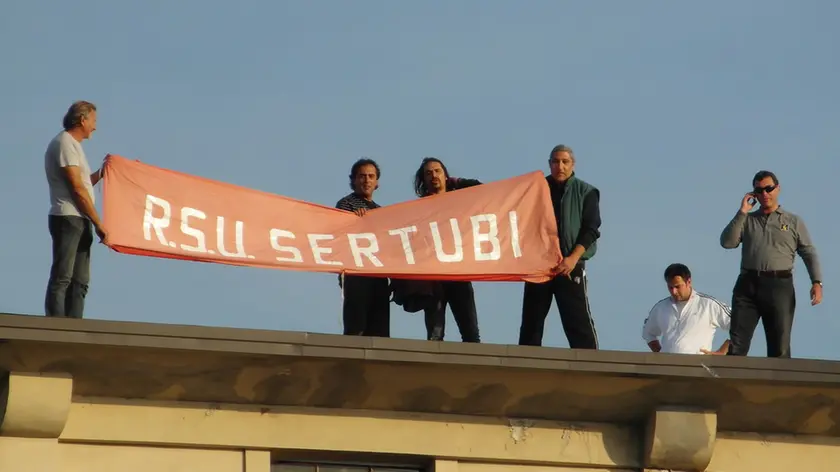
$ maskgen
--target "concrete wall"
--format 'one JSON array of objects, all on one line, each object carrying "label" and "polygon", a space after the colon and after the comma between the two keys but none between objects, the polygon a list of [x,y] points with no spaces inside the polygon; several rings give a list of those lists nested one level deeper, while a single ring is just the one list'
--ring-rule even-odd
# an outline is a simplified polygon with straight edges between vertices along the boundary
[{"label": "concrete wall", "polygon": [[750,433],[719,433],[711,463],[706,472],[827,472],[840,470],[840,438],[788,435],[762,435]]},{"label": "concrete wall", "polygon": [[0,472],[199,472],[269,472],[266,468],[256,467],[245,469],[244,451],[207,450],[157,447],[141,447],[108,445],[63,444],[54,439],[41,439],[0,437]]},{"label": "concrete wall", "polygon": [[840,364],[811,361],[661,356],[454,343],[434,343],[235,330],[6,317],[0,316],[0,472],[140,472],[272,472],[274,461],[348,461],[364,464],[413,464],[433,472],[635,472],[648,471],[773,472],[840,470]]},{"label": "concrete wall", "polygon": [[[506,420],[492,421],[453,416],[362,412],[296,408],[251,411],[240,407],[163,404],[124,401],[96,402],[79,399],[70,406],[66,425],[58,438],[0,437],[0,472],[112,472],[116,471],[193,472],[269,472],[272,452],[297,451],[298,456],[329,451],[340,453],[361,453],[373,462],[381,455],[402,455],[426,458],[426,464],[435,464],[435,472],[619,472],[642,471],[644,434],[634,427],[606,424],[566,424],[546,421]],[[707,472],[774,472],[840,470],[840,439],[814,436],[725,433],[717,433]]]},{"label": "concrete wall", "polygon": [[[271,468],[268,451],[223,450],[103,444],[99,445],[61,443],[54,439],[41,439],[0,437],[0,472],[259,472],[282,471],[280,467]],[[747,434],[728,434],[717,440],[714,457],[706,472],[780,472],[801,471],[816,472],[837,470],[840,463],[840,444],[821,444],[817,441],[803,441],[797,438],[760,438]],[[642,469],[608,467],[506,464],[442,459],[433,462],[429,469],[434,472],[634,472]]]},{"label": "concrete wall", "polygon": [[165,404],[144,402],[80,402],[72,405],[60,439],[75,442],[160,445],[164,444],[177,446],[277,450],[322,450],[349,453],[362,451],[374,454],[457,458],[470,461],[561,463],[566,465],[611,467],[640,466],[641,436],[631,427],[606,424],[568,424],[551,421],[540,421],[478,418],[453,415],[415,414],[292,407],[265,409],[228,405]]},{"label": "concrete wall", "polygon": [[495,464],[464,462],[444,461],[437,461],[435,472],[635,472],[637,469],[588,468],[590,467],[579,468],[552,466],[543,466],[539,465],[535,466],[519,465]]}]

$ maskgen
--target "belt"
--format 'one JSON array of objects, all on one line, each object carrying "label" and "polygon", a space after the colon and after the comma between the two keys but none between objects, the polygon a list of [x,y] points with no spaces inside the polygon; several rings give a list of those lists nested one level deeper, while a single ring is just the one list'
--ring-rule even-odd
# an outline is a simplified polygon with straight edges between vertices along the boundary
[{"label": "belt", "polygon": [[754,277],[777,278],[788,278],[792,277],[792,270],[770,270],[766,271],[746,269],[742,269],[742,273],[749,276]]}]

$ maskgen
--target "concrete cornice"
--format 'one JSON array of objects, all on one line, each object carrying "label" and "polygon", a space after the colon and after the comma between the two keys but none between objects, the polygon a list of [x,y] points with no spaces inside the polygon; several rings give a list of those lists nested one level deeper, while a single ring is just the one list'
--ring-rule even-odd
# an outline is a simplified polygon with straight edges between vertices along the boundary
[{"label": "concrete cornice", "polygon": [[72,394],[72,379],[67,374],[53,373],[49,374],[6,372],[0,375],[0,436],[10,436],[36,438],[58,438],[63,431],[70,409]]},{"label": "concrete cornice", "polygon": [[840,363],[831,361],[674,355],[373,338],[272,331],[88,320],[55,319],[38,316],[0,314],[0,369],[19,372],[64,372],[74,377],[74,395],[93,397],[133,398],[146,400],[361,409],[574,421],[599,421],[644,424],[658,405],[682,405],[717,412],[717,424],[721,430],[840,436]]},{"label": "concrete cornice", "polygon": [[359,337],[312,333],[95,320],[60,319],[31,315],[0,314],[0,340],[37,341],[42,342],[222,352],[350,359],[392,360],[400,362],[474,365],[556,370],[568,370],[610,374],[636,374],[673,377],[726,378],[741,380],[772,380],[788,383],[840,383],[840,362],[808,359],[771,359],[758,357],[696,356],[602,350],[598,351],[492,344],[478,344],[385,338]]}]

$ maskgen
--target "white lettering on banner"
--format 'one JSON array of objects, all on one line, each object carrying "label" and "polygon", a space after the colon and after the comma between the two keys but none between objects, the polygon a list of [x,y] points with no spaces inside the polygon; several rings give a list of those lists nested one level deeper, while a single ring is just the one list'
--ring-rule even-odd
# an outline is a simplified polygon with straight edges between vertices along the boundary
[{"label": "white lettering on banner", "polygon": [[411,265],[415,264],[415,260],[412,246],[408,234],[417,231],[417,227],[415,226],[406,227],[392,230],[389,230],[389,235],[400,237],[403,250],[405,254],[407,264]]},{"label": "white lettering on banner", "polygon": [[244,246],[244,222],[240,221],[235,221],[235,240],[236,252],[230,252],[226,250],[224,240],[225,224],[225,220],[223,216],[217,216],[217,247],[220,254],[227,257],[242,258],[254,258],[254,256],[248,256],[245,251]]},{"label": "white lettering on banner", "polygon": [[[474,252],[476,261],[486,261],[499,260],[501,256],[501,251],[500,242],[498,236],[498,228],[496,214],[482,214],[471,216]],[[483,221],[488,223],[489,229],[487,233],[480,233],[480,225]],[[482,251],[482,243],[490,243],[491,247],[490,252],[486,253]]]},{"label": "white lettering on banner", "polygon": [[270,236],[271,245],[274,250],[281,252],[287,252],[291,254],[291,257],[276,257],[276,260],[280,262],[293,262],[302,263],[303,261],[302,255],[299,249],[293,246],[284,246],[279,244],[279,238],[285,238],[294,239],[297,237],[291,232],[286,230],[276,229],[271,229]]},{"label": "white lettering on banner", "polygon": [[516,211],[509,211],[509,218],[511,237],[511,242],[514,255],[515,258],[522,258],[522,251],[520,245],[518,223],[518,216]]},{"label": "white lettering on banner", "polygon": [[[173,207],[166,199],[146,194],[143,220],[143,233],[147,241],[157,240],[160,245],[190,253],[217,254],[210,247],[216,246],[221,256],[242,259],[256,257],[247,254],[244,243],[245,221],[234,221],[234,253],[226,248],[225,229],[225,216],[216,216],[215,244],[207,239],[213,234],[207,227],[208,214],[198,209],[189,207]],[[300,238],[290,230],[273,228],[269,230],[269,240],[271,248],[278,253],[274,258],[280,263],[304,263],[303,246],[293,241],[306,238],[315,263],[321,265],[342,266],[345,262],[330,259],[335,250],[328,242],[344,235],[300,233]],[[503,250],[499,215],[488,213],[470,216],[472,243],[472,252],[475,262],[501,260]],[[356,268],[370,267],[381,268],[385,266],[379,255],[381,248],[376,232],[345,234]],[[438,221],[428,222],[437,261],[444,263],[456,263],[464,260],[463,238],[457,218],[449,218],[449,225],[452,232],[452,248],[445,247]],[[407,265],[413,265],[417,263],[412,242],[418,235],[418,226],[413,225],[389,230],[388,235],[398,237]],[[514,259],[523,257],[518,226],[518,215],[515,210],[507,213],[510,235],[510,245]],[[166,231],[179,231],[183,235],[190,238],[189,244],[175,235],[174,239],[167,239]],[[180,216],[172,225],[173,210]],[[428,241],[428,236],[423,234],[420,241]],[[292,240],[283,244],[283,239]],[[205,230],[199,229],[204,224]]]},{"label": "white lettering on banner", "polygon": [[189,226],[188,220],[191,216],[202,220],[206,220],[206,214],[199,210],[187,207],[183,207],[181,210],[181,221],[180,228],[182,233],[188,236],[191,236],[196,239],[197,245],[193,246],[183,244],[179,245],[181,249],[190,252],[207,253],[208,251],[206,247],[205,234],[200,230]]},{"label": "white lettering on banner", "polygon": [[[146,195],[143,223],[144,236],[146,240],[151,240],[151,228],[153,228],[158,239],[161,244],[170,247],[175,247],[175,242],[167,242],[162,230],[169,227],[171,215],[171,209],[170,205],[167,201],[149,194]],[[162,208],[163,212],[163,216],[158,218],[153,216],[154,206]]]},{"label": "white lettering on banner", "polygon": [[[379,251],[379,246],[375,234],[369,233],[351,234],[347,234],[347,236],[356,267],[364,267],[364,265],[361,257],[363,253],[371,262],[375,267],[383,267],[382,262],[374,254]],[[358,239],[366,239],[368,243],[367,247],[360,247],[358,243]]]},{"label": "white lettering on banner", "polygon": [[437,222],[431,222],[429,223],[432,234],[435,250],[438,261],[445,263],[456,262],[461,262],[463,259],[463,251],[461,233],[456,218],[450,218],[450,225],[453,233],[454,251],[452,254],[445,253],[443,247],[442,240]]},{"label": "white lettering on banner", "polygon": [[308,240],[316,263],[330,265],[344,265],[339,261],[327,261],[323,259],[323,254],[329,254],[333,252],[332,249],[318,246],[318,240],[325,240],[334,239],[334,235],[324,234],[308,234]]}]

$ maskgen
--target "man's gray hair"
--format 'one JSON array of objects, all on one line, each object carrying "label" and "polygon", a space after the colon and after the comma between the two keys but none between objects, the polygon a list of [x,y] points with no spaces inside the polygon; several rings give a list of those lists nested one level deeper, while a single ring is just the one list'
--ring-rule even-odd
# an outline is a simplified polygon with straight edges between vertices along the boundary
[{"label": "man's gray hair", "polygon": [[567,152],[573,160],[575,160],[575,156],[573,151],[571,147],[563,144],[557,144],[551,151],[549,158],[553,158],[557,153],[563,152]]},{"label": "man's gray hair", "polygon": [[92,103],[80,100],[73,103],[69,108],[63,119],[63,127],[66,132],[81,125],[82,119],[88,116],[91,112],[96,111],[96,106]]}]

